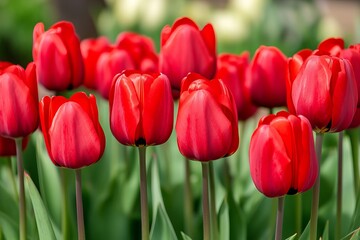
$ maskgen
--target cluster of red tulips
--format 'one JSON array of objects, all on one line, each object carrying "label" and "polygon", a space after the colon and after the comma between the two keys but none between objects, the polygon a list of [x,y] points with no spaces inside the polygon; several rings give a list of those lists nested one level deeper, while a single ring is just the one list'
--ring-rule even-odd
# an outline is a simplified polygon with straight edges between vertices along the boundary
[{"label": "cluster of red tulips", "polygon": [[[200,29],[190,18],[180,18],[171,26],[166,26],[162,29],[160,52],[156,52],[152,39],[139,34],[127,32],[119,34],[116,42],[112,43],[104,36],[94,39],[79,40],[72,23],[64,21],[57,23],[46,30],[41,22],[33,28],[33,60],[26,68],[6,62],[0,62],[0,155],[18,155],[18,166],[19,184],[23,184],[23,173],[21,152],[26,146],[28,136],[40,127],[49,156],[56,166],[76,170],[79,238],[84,239],[85,235],[82,221],[81,180],[80,169],[100,161],[105,149],[105,134],[99,122],[99,116],[95,95],[99,94],[109,102],[109,119],[111,132],[121,144],[135,146],[139,149],[140,159],[142,230],[143,239],[148,239],[149,225],[147,204],[145,154],[146,147],[165,143],[172,133],[174,122],[179,151],[188,159],[201,161],[203,173],[203,209],[204,239],[214,238],[211,230],[209,200],[208,178],[210,161],[232,155],[238,148],[239,142],[238,121],[244,121],[255,115],[260,107],[269,109],[271,114],[261,118],[251,138],[249,152],[250,173],[257,189],[266,196],[279,198],[278,220],[275,238],[281,240],[282,210],[284,195],[295,194],[314,188],[310,235],[313,240],[317,238],[317,207],[319,199],[319,178],[322,135],[327,132],[340,132],[360,125],[360,99],[357,94],[360,89],[360,44],[345,48],[343,39],[335,38],[323,40],[315,50],[304,49],[287,58],[278,48],[271,46],[259,46],[252,59],[247,51],[241,55],[226,53],[217,54],[215,33],[211,23]],[[20,239],[26,239],[26,229],[24,217],[24,201],[20,201]],[[73,90],[81,86],[88,88],[94,95],[79,91],[68,98],[60,95],[68,90]],[[53,96],[45,96],[39,101],[38,84],[53,92]],[[20,189],[20,198],[25,198],[23,185]],[[313,130],[318,135],[315,149]],[[178,106],[174,120],[174,106]]]}]

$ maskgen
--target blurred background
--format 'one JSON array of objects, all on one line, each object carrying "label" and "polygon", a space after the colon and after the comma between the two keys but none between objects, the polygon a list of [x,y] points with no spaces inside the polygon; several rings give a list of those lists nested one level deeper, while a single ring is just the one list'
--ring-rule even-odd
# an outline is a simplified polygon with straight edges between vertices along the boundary
[{"label": "blurred background", "polygon": [[172,25],[175,19],[182,16],[187,16],[195,20],[201,27],[208,22],[213,24],[216,32],[218,52],[226,52],[239,53],[247,49],[252,55],[259,45],[273,45],[279,47],[288,57],[302,48],[315,48],[320,41],[327,37],[343,37],[347,44],[360,43],[360,0],[222,0],[81,0],[0,0],[0,60],[18,63],[24,66],[31,60],[32,32],[34,25],[38,22],[44,22],[46,29],[59,20],[68,20],[74,23],[77,33],[81,39],[103,35],[114,41],[117,35],[122,31],[133,31],[147,35],[154,39],[155,45],[159,50],[160,32],[164,25]]}]

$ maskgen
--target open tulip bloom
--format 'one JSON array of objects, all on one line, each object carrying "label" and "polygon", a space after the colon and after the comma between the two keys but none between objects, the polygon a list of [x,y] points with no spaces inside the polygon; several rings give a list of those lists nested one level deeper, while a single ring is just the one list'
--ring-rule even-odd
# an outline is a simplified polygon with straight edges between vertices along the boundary
[{"label": "open tulip bloom", "polygon": [[81,183],[81,168],[96,163],[101,157],[105,148],[105,136],[98,119],[98,113],[95,96],[91,95],[88,97],[84,92],[79,92],[67,99],[61,96],[50,97],[46,96],[40,101],[40,114],[41,126],[46,146],[51,160],[57,166],[74,169],[76,174],[76,196],[77,206],[78,238],[83,240],[85,237],[82,208]]}]

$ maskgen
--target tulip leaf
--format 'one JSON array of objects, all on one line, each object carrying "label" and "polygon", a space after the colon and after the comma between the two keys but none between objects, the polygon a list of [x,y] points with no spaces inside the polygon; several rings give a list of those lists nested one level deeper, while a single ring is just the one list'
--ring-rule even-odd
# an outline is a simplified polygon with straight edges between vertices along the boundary
[{"label": "tulip leaf", "polygon": [[190,237],[183,232],[181,232],[182,239],[185,240],[192,240]]},{"label": "tulip leaf", "polygon": [[310,238],[310,221],[307,225],[299,238],[299,240],[306,240]]},{"label": "tulip leaf", "polygon": [[2,232],[2,233],[5,237],[5,239],[17,239],[19,238],[18,231],[18,226],[17,221],[14,221],[14,219],[12,219],[7,215],[2,212],[0,212],[0,224]]},{"label": "tulip leaf", "polygon": [[285,239],[288,240],[293,240],[297,239],[297,233],[296,233],[291,236]]},{"label": "tulip leaf", "polygon": [[322,236],[322,240],[328,240],[329,238],[329,221],[326,221],[326,223]]},{"label": "tulip leaf", "polygon": [[32,181],[29,175],[25,176],[26,187],[28,191],[28,193],[30,197],[34,212],[36,222],[38,231],[39,237],[40,240],[49,240],[56,239],[50,218],[49,217],[48,213],[46,208],[36,187]]},{"label": "tulip leaf", "polygon": [[219,220],[219,233],[220,239],[227,240],[225,239],[230,239],[230,232],[229,225],[230,227],[229,212],[229,208],[226,199],[224,199],[222,203],[218,214]]},{"label": "tulip leaf", "polygon": [[3,185],[4,184],[0,184],[0,218],[0,225],[2,229],[3,234],[5,237],[5,239],[18,239],[18,213],[19,215],[18,209],[18,205],[14,198],[9,192]]},{"label": "tulip leaf", "polygon": [[153,211],[155,212],[151,229],[150,236],[151,239],[177,239],[177,237],[171,222],[165,209],[162,196],[159,176],[157,160],[156,156],[152,160],[151,177],[151,185],[152,193],[153,207]]},{"label": "tulip leaf", "polygon": [[39,186],[41,195],[44,203],[56,224],[60,225],[60,218],[61,210],[60,203],[59,199],[61,199],[61,188],[59,176],[56,166],[52,162],[49,157],[46,149],[44,143],[43,138],[40,132],[37,132],[33,134],[36,142],[37,164],[39,180]]}]

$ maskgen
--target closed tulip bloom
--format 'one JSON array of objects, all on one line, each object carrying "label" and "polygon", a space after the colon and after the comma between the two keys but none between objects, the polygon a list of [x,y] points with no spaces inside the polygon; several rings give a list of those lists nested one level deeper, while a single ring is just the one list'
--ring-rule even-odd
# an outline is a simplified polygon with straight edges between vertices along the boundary
[{"label": "closed tulip bloom", "polygon": [[96,72],[95,79],[97,91],[100,93],[103,98],[108,99],[109,97],[109,93],[112,81],[116,74],[120,73],[125,70],[130,69],[132,70],[135,69],[135,64],[130,54],[126,50],[118,49],[113,46],[112,50],[104,53],[99,57],[96,67]]},{"label": "closed tulip bloom", "polygon": [[213,78],[216,72],[216,47],[214,30],[211,24],[207,24],[202,30],[189,18],[180,18],[174,23],[172,27],[166,26],[162,29],[161,36],[161,46],[159,58],[159,65],[160,71],[169,77],[171,84],[174,98],[178,98],[182,79],[190,72],[194,72],[200,74],[209,79]]},{"label": "closed tulip bloom", "polygon": [[84,80],[84,86],[90,89],[96,89],[95,75],[96,73],[96,65],[99,58],[101,54],[110,50],[110,43],[106,37],[102,36],[98,38],[91,38],[82,40],[80,44],[82,54],[83,58],[85,71]]},{"label": "closed tulip bloom", "polygon": [[242,55],[228,54],[222,54],[218,56],[217,65],[217,73],[215,78],[221,79],[232,93],[234,99],[236,104],[237,108],[238,119],[244,121],[249,118],[257,112],[257,108],[251,101],[249,93],[249,90],[245,84],[246,78],[246,73],[248,69],[249,65],[249,53],[245,51]]},{"label": "closed tulip bloom", "polygon": [[181,91],[176,126],[177,141],[180,152],[187,158],[202,161],[208,161],[231,155],[237,150],[239,144],[238,129],[238,122],[236,105],[231,93],[223,82],[218,79],[209,80],[199,74],[191,73],[183,80]]},{"label": "closed tulip bloom", "polygon": [[173,126],[173,101],[171,91],[170,83],[166,75],[157,73],[151,74],[145,73],[138,71],[133,71],[127,70],[115,76],[111,86],[109,98],[110,110],[110,127],[113,134],[118,141],[125,145],[144,146],[161,144],[167,141],[171,134]]},{"label": "closed tulip bloom", "polygon": [[12,65],[0,70],[0,135],[11,138],[17,138],[24,137],[35,131],[38,126],[38,93],[36,77],[36,72],[34,63],[29,63],[25,71],[21,66],[16,65]]},{"label": "closed tulip bloom", "polygon": [[288,70],[287,67],[287,58],[278,48],[271,46],[262,46],[257,49],[251,62],[249,70],[249,76],[247,80],[247,84],[250,90],[250,96],[252,101],[255,105],[270,108],[286,106],[286,79]]},{"label": "closed tulip bloom", "polygon": [[92,95],[88,96],[82,92],[77,92],[68,99],[61,96],[50,97],[46,96],[40,101],[40,112],[41,128],[43,133],[46,146],[49,155],[53,163],[57,166],[74,169],[81,168],[96,163],[101,157],[105,148],[105,136],[98,119],[98,112],[95,97]]},{"label": "closed tulip bloom", "polygon": [[250,173],[256,188],[267,197],[279,197],[288,194],[292,194],[304,192],[308,190],[313,186],[318,175],[318,163],[315,152],[314,143],[311,125],[305,117],[293,115],[281,110],[277,115],[272,114],[264,117],[260,120],[257,128],[251,136],[249,153]]},{"label": "closed tulip bloom", "polygon": [[37,73],[38,81],[47,89],[55,91],[62,91],[75,88],[79,86],[83,83],[84,73],[84,65],[80,47],[80,42],[72,23],[65,21],[60,21],[52,26],[45,32],[43,23],[39,23],[35,25],[33,33],[33,58],[37,66]]},{"label": "closed tulip bloom", "polygon": [[347,128],[353,119],[358,101],[358,95],[353,68],[348,60],[326,55],[318,56],[313,54],[304,63],[296,77],[291,84],[290,92],[291,98],[290,100],[293,105],[297,115],[302,115],[308,118],[314,130],[318,132],[338,132]]},{"label": "closed tulip bloom", "polygon": [[129,52],[135,65],[135,69],[143,72],[154,73],[159,71],[158,60],[158,56],[157,56],[155,47],[152,39],[146,36],[139,34],[131,32],[123,32],[118,35],[116,42],[117,49],[123,49]]}]

